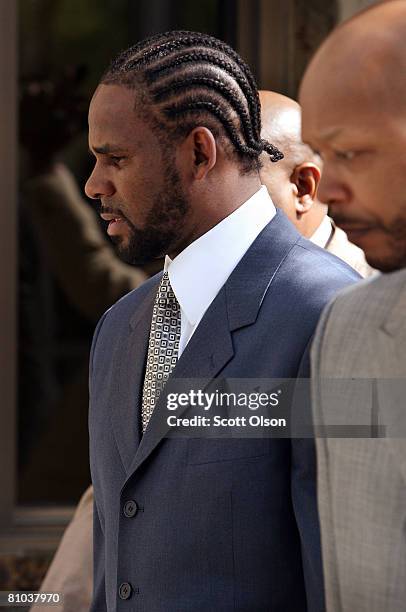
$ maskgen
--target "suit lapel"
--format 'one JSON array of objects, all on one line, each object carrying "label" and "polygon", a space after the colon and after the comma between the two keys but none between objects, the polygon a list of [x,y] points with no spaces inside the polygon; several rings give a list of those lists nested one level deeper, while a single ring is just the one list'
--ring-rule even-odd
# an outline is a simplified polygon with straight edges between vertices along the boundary
[{"label": "suit lapel", "polygon": [[378,364],[384,364],[385,374],[380,370],[377,374],[378,378],[386,375],[387,378],[396,378],[405,376],[406,316],[406,274],[404,270],[395,274],[399,275],[399,286],[393,300],[389,302],[390,295],[388,295],[388,310],[378,330],[378,353],[381,357]]},{"label": "suit lapel", "polygon": [[[405,394],[406,355],[406,272],[399,272],[399,282],[396,293],[387,292],[388,307],[377,332],[376,339],[373,344],[373,350],[378,359],[370,359],[375,368],[372,374],[376,378],[377,400],[377,406],[380,423],[385,427],[385,436],[392,438],[405,436],[404,400]],[[405,467],[403,464],[403,470],[406,475]]]},{"label": "suit lapel", "polygon": [[120,350],[121,355],[119,373],[117,402],[113,408],[111,415],[113,429],[119,451],[124,466],[127,471],[135,456],[141,437],[141,403],[143,383],[149,337],[153,306],[156,293],[161,277],[159,276],[157,282],[153,284],[131,320],[129,327],[129,333],[126,337]]},{"label": "suit lapel", "polygon": [[[218,295],[201,323],[197,328],[182,354],[165,387],[154,410],[147,428],[141,440],[136,454],[129,468],[129,476],[142,464],[165,436],[169,430],[166,420],[169,414],[166,407],[168,394],[179,388],[175,384],[182,379],[193,379],[194,388],[205,388],[209,381],[216,377],[233,356],[234,354],[231,336],[227,323],[227,314],[224,287]],[[189,406],[177,410],[176,416],[180,416]],[[181,382],[182,391],[186,390],[185,386]]]},{"label": "suit lapel", "polygon": [[[278,211],[276,215],[260,234],[235,269],[207,311],[181,356],[156,406],[146,431],[141,440],[134,457],[134,445],[132,445],[133,458],[128,469],[128,478],[132,475],[148,457],[164,437],[168,430],[166,419],[168,415],[166,404],[168,394],[179,379],[188,379],[208,381],[218,376],[234,355],[232,335],[238,329],[254,323],[265,295],[280,265],[296,242],[300,239],[300,235],[282,212]],[[151,318],[153,298],[150,310],[146,309],[148,321],[146,328],[148,334]],[[141,313],[138,317],[138,330],[144,324],[143,319],[145,315]],[[132,405],[127,408],[128,413],[134,414],[134,397],[131,398]],[[138,370],[137,377],[138,384],[142,386],[142,376]],[[145,363],[147,339],[145,345],[143,363]],[[134,391],[136,382],[134,377],[131,387]],[[137,401],[137,411],[141,410],[140,401]],[[183,412],[177,409],[177,417]]]},{"label": "suit lapel", "polygon": [[290,251],[297,242],[301,240],[307,243],[300,235],[282,211],[278,209],[276,215],[260,234],[233,272],[225,285],[227,298],[228,312],[230,330],[235,331],[240,328],[254,323],[256,319],[263,300],[279,268]]},{"label": "suit lapel", "polygon": [[389,336],[403,343],[406,335],[406,271],[402,271],[395,274],[399,276],[399,289],[393,302],[382,324],[382,329]]}]

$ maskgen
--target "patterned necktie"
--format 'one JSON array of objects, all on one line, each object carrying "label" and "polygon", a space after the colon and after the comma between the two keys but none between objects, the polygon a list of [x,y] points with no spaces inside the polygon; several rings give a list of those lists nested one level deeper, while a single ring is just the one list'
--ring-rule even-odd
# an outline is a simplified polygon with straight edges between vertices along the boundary
[{"label": "patterned necktie", "polygon": [[170,283],[168,272],[164,272],[154,303],[149,341],[147,362],[143,388],[142,405],[142,431],[145,431],[161,392],[177,362],[181,329],[181,316],[180,307]]}]

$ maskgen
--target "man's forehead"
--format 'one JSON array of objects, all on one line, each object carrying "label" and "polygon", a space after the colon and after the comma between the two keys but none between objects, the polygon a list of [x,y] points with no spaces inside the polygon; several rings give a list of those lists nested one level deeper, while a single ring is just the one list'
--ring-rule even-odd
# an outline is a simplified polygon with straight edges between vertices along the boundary
[{"label": "man's forehead", "polygon": [[114,143],[120,141],[126,142],[131,135],[132,140],[141,130],[143,122],[137,115],[135,108],[135,96],[133,91],[125,87],[114,85],[99,85],[92,98],[89,109],[89,144],[92,146],[102,146],[106,142]]},{"label": "man's forehead", "polygon": [[378,98],[360,84],[348,79],[337,80],[322,74],[314,73],[306,76],[303,82],[300,93],[300,101],[302,108],[302,132],[305,139],[309,131],[316,133],[325,140],[331,140],[349,131],[355,131],[360,133],[372,126],[382,125],[383,120]]},{"label": "man's forehead", "polygon": [[[303,107],[302,124],[302,137],[304,141],[309,143],[317,138],[317,144],[323,142],[327,144],[338,142],[344,138],[351,137],[352,140],[371,136],[371,130],[379,130],[376,119],[371,113],[362,113],[362,108],[355,108],[349,99],[346,104],[338,104],[333,107],[328,108],[327,106],[318,107],[310,103]],[[315,141],[312,145],[316,145]]]},{"label": "man's forehead", "polygon": [[123,126],[125,128],[137,121],[137,115],[135,107],[135,96],[134,91],[122,86],[114,85],[102,85],[98,86],[92,98],[89,109],[89,125],[109,125],[114,126],[118,129]]}]

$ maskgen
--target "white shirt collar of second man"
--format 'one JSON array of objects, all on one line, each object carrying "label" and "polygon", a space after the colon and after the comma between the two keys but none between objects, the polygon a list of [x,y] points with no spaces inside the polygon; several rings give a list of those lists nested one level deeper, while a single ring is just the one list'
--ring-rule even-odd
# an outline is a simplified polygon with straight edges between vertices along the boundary
[{"label": "white shirt collar of second man", "polygon": [[332,234],[333,230],[332,224],[330,218],[326,215],[323,219],[319,226],[310,238],[310,241],[322,248],[325,248],[329,241]]}]

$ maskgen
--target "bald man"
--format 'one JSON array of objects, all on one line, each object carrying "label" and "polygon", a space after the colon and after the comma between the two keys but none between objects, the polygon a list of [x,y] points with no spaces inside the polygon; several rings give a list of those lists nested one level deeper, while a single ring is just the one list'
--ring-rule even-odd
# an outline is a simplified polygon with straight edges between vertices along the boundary
[{"label": "bald man", "polygon": [[[313,346],[312,357],[314,423],[321,436],[317,439],[319,503],[328,612],[399,612],[406,609],[406,383],[406,9],[405,0],[393,0],[372,7],[342,25],[329,36],[310,63],[301,85],[300,98],[303,111],[303,138],[323,158],[323,174],[319,188],[320,198],[327,203],[335,220],[364,251],[368,262],[384,273],[339,295],[323,314]],[[342,438],[333,438],[339,424]]]},{"label": "bald man", "polygon": [[319,246],[328,250],[348,263],[364,277],[370,276],[374,271],[366,262],[363,251],[349,241],[344,231],[337,227],[328,216],[328,207],[317,199],[317,190],[321,176],[322,163],[320,157],[307,145],[301,139],[301,108],[297,102],[279,93],[268,91],[260,91],[262,130],[262,137],[266,139],[271,138],[284,153],[284,159],[277,164],[270,164],[264,154],[262,161],[263,165],[260,174],[262,183],[266,185],[272,199],[276,206],[282,209],[301,234]]}]

